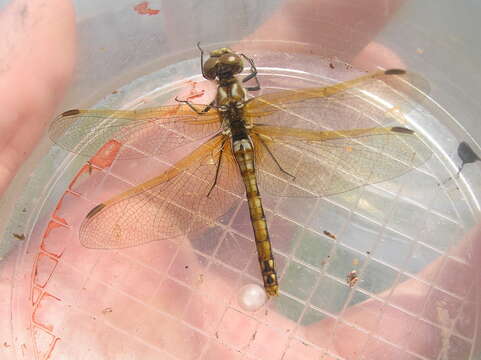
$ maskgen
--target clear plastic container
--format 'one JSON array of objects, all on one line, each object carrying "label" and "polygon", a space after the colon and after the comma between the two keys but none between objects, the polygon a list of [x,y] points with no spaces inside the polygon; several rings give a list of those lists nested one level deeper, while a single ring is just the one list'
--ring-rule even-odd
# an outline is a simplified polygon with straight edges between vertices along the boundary
[{"label": "clear plastic container", "polygon": [[217,225],[185,241],[161,241],[123,250],[95,250],[83,248],[78,241],[78,227],[89,208],[129,185],[147,180],[161,171],[163,165],[152,159],[107,162],[70,154],[45,140],[35,155],[43,160],[32,169],[28,185],[17,190],[14,182],[5,198],[1,269],[1,359],[370,359],[479,359],[478,308],[477,286],[479,279],[479,207],[481,178],[479,162],[466,164],[460,172],[459,144],[464,141],[480,155],[481,130],[477,124],[480,107],[475,94],[481,93],[481,81],[477,68],[481,59],[476,16],[481,13],[480,4],[455,5],[447,1],[402,2],[276,1],[152,1],[145,3],[124,0],[112,2],[77,1],[78,59],[75,80],[61,109],[94,107],[129,108],[156,106],[171,102],[175,96],[186,97],[197,103],[209,103],[214,88],[200,76],[198,41],[208,50],[228,45],[255,58],[261,83],[267,89],[328,84],[358,76],[365,70],[402,67],[421,75],[431,84],[428,96],[401,120],[395,110],[392,117],[421,133],[434,154],[423,166],[393,180],[320,199],[281,199],[264,195],[264,200],[281,283],[281,294],[255,312],[246,311],[236,302],[242,285],[261,282],[245,200],[233,202]]}]

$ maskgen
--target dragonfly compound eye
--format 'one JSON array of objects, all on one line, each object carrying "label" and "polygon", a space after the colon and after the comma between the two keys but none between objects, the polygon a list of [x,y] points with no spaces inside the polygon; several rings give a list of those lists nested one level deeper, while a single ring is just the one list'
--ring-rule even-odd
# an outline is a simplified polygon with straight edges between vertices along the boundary
[{"label": "dragonfly compound eye", "polygon": [[218,71],[219,61],[219,57],[212,57],[212,56],[204,63],[203,70],[204,68],[204,73],[207,79],[213,80],[216,78]]},{"label": "dragonfly compound eye", "polygon": [[229,69],[232,74],[236,74],[240,73],[243,69],[243,62],[240,56],[234,53],[228,53],[223,55],[219,58],[219,62],[223,70],[225,70]]},{"label": "dragonfly compound eye", "polygon": [[216,77],[221,78],[231,78],[233,75],[238,74],[243,71],[243,63],[242,58],[231,50],[227,48],[223,48],[212,51],[208,60],[204,63],[203,68],[205,77],[211,80],[215,80]]},{"label": "dragonfly compound eye", "polygon": [[224,48],[217,49],[210,52],[210,57],[219,57],[225,54],[229,53],[233,53],[233,51],[229,48],[224,47]]}]

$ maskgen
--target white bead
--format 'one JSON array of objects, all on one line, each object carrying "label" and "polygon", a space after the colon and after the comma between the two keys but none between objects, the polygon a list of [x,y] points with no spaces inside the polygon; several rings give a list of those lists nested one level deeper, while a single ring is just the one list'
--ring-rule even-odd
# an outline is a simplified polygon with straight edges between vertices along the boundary
[{"label": "white bead", "polygon": [[264,288],[256,284],[250,284],[243,286],[240,290],[238,294],[238,303],[240,307],[244,310],[254,312],[261,308],[265,303],[267,299],[267,296]]}]

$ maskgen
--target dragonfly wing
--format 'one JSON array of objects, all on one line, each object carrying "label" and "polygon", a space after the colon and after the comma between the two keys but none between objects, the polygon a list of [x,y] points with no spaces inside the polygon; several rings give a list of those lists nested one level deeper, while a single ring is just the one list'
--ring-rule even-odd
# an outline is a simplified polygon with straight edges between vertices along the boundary
[{"label": "dragonfly wing", "polygon": [[[218,135],[205,143],[160,175],[101,204],[92,209],[82,224],[80,232],[80,241],[87,248],[122,248],[135,246],[153,241],[172,238],[195,231],[213,224],[230,206],[244,197],[244,190],[231,149],[231,144],[228,138],[222,135]],[[220,166],[216,186],[212,187],[214,183],[219,162]]]},{"label": "dragonfly wing", "polygon": [[400,70],[377,71],[352,80],[326,87],[281,91],[256,97],[246,105],[247,116],[253,126],[251,132],[256,151],[256,162],[260,187],[267,193],[284,196],[323,196],[340,193],[365,185],[384,181],[399,176],[427,160],[431,152],[414,132],[405,129],[403,113],[410,110],[423,100],[429,89],[427,82],[420,76]]},{"label": "dragonfly wing", "polygon": [[[273,125],[315,129],[319,128],[320,124],[329,129],[364,127],[379,125],[384,126],[395,117],[396,113],[405,114],[418,104],[423,102],[429,90],[429,85],[425,79],[418,75],[401,70],[387,70],[365,75],[352,80],[324,87],[308,88],[273,92],[251,99],[246,106],[246,115],[251,122]],[[352,116],[345,116],[346,112],[350,112]]]},{"label": "dragonfly wing", "polygon": [[431,156],[431,151],[413,131],[401,127],[381,128],[369,128],[340,131],[317,131],[265,126],[257,126],[252,129],[251,136],[255,144],[257,169],[259,185],[264,192],[279,196],[304,197],[320,197],[345,192],[364,185],[382,182],[401,175],[425,162]]},{"label": "dragonfly wing", "polygon": [[94,156],[98,149],[108,141],[115,140],[122,144],[124,150],[119,152],[118,158],[125,159],[132,159],[164,153],[196,140],[212,136],[221,127],[216,110],[212,110],[201,115],[196,113],[185,104],[135,110],[108,110],[102,109],[94,110],[69,110],[58,116],[51,124],[49,128],[49,136],[52,141],[66,150],[86,156]]}]

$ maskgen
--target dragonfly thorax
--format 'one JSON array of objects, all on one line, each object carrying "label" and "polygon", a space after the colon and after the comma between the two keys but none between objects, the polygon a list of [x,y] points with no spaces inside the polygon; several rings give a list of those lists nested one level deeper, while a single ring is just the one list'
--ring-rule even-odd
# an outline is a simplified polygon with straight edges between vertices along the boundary
[{"label": "dragonfly thorax", "polygon": [[242,138],[246,138],[248,135],[248,129],[246,125],[245,119],[244,108],[245,102],[230,102],[218,108],[219,114],[222,120],[222,131],[224,135],[228,135],[234,140]]},{"label": "dragonfly thorax", "polygon": [[215,101],[217,106],[220,111],[224,111],[230,107],[242,108],[247,100],[247,96],[245,88],[244,88],[237,78],[233,78],[229,84],[219,85]]}]

